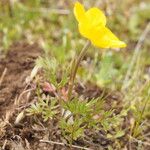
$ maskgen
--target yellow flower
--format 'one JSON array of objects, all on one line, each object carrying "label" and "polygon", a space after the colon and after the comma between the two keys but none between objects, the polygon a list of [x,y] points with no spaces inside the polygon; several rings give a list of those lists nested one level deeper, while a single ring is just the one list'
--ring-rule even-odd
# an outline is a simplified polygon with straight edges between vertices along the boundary
[{"label": "yellow flower", "polygon": [[95,7],[90,9],[86,11],[85,10],[83,5],[78,2],[76,2],[74,8],[74,13],[76,18],[78,22],[78,25],[80,34],[91,41],[93,45],[94,45],[101,48],[119,48],[126,47],[126,44],[122,41],[119,40],[106,26],[106,17],[102,11]]}]

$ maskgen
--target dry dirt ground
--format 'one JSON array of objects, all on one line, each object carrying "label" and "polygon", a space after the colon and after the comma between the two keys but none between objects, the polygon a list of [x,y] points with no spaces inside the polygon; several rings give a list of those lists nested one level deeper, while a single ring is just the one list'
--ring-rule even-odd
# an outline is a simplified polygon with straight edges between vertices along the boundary
[{"label": "dry dirt ground", "polygon": [[[25,79],[30,73],[34,66],[34,62],[36,58],[40,55],[41,51],[36,45],[20,44],[16,43],[9,49],[11,49],[8,53],[6,58],[0,60],[0,74],[2,79],[0,86],[0,116],[1,118],[5,116],[7,111],[13,109],[14,103],[17,99],[21,93],[26,87]],[[26,102],[22,102],[20,103],[24,103]]]},{"label": "dry dirt ground", "polygon": [[30,100],[31,102],[33,98],[33,94],[27,95],[28,88],[29,89],[31,89],[30,85],[26,85],[26,80],[34,66],[35,60],[41,53],[41,49],[35,44],[34,45],[30,45],[23,43],[15,43],[10,49],[5,59],[0,59],[0,148],[3,149],[19,149],[17,150],[26,149],[30,149],[30,145],[28,141],[32,140],[33,131],[31,131],[28,125],[29,125],[27,120],[24,121],[22,125],[17,126],[14,124],[17,114],[18,116],[19,111],[23,110],[23,106],[25,106]]}]

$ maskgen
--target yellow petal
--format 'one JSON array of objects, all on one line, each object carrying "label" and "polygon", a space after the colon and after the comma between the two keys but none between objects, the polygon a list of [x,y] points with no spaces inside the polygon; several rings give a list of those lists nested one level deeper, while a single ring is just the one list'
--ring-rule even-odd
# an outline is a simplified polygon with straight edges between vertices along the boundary
[{"label": "yellow petal", "polygon": [[91,27],[89,23],[83,24],[84,23],[79,23],[78,27],[79,29],[80,34],[84,37],[89,39],[91,31]]},{"label": "yellow petal", "polygon": [[86,17],[85,14],[85,10],[83,5],[78,2],[76,2],[74,8],[74,14],[78,22],[83,22],[84,21]]},{"label": "yellow petal", "polygon": [[119,40],[108,28],[104,27],[102,28],[100,28],[96,30],[97,29],[93,29],[92,35],[89,36],[91,37],[89,37],[91,41],[93,44],[94,45],[101,48],[121,48],[126,47],[126,44],[122,41]]},{"label": "yellow petal", "polygon": [[106,17],[102,11],[97,8],[95,8],[95,7],[90,9],[86,12],[86,16],[89,21],[93,27],[96,26],[100,26],[98,25],[105,26],[106,24]]},{"label": "yellow petal", "polygon": [[74,10],[74,14],[79,24],[78,25],[80,34],[91,41],[93,44],[94,45],[101,48],[119,48],[126,47],[126,44],[118,39],[109,29],[105,27],[106,23],[106,17],[102,11],[97,8],[92,8],[87,11],[85,11],[84,6],[78,2],[76,2],[75,5]]}]

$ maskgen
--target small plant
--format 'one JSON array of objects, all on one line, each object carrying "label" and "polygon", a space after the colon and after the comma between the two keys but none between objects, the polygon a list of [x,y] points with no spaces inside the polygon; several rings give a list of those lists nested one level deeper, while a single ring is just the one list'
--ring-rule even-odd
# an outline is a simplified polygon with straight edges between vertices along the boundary
[{"label": "small plant", "polygon": [[[84,7],[78,2],[76,2],[74,8],[74,14],[78,22],[79,31],[82,36],[88,39],[87,43],[85,45],[79,54],[77,58],[72,61],[70,72],[70,78],[68,79],[69,74],[68,68],[65,73],[59,71],[59,67],[65,68],[66,66],[62,66],[53,58],[49,59],[48,57],[43,58],[39,58],[37,64],[38,66],[43,68],[49,85],[47,86],[50,90],[46,90],[56,96],[55,98],[45,99],[41,98],[40,94],[37,95],[39,100],[36,104],[32,104],[30,108],[27,110],[30,115],[35,114],[41,115],[46,122],[49,119],[57,118],[59,126],[60,127],[65,138],[72,144],[73,140],[77,140],[80,137],[84,137],[85,130],[90,129],[98,130],[102,129],[106,131],[106,132],[112,128],[118,125],[117,120],[121,122],[120,120],[122,116],[114,115],[114,109],[106,110],[104,106],[105,100],[103,97],[101,97],[90,99],[86,99],[78,97],[73,94],[74,84],[76,76],[80,63],[85,55],[88,49],[92,44],[97,47],[102,48],[121,48],[126,46],[126,44],[118,39],[106,26],[106,18],[102,11],[97,8],[92,8],[87,11],[85,11]],[[123,134],[119,129],[117,137],[121,137]],[[51,90],[52,85],[53,85],[53,90]]]},{"label": "small plant", "polygon": [[[63,87],[64,87],[68,80],[68,71],[67,71],[68,69],[65,64],[62,67],[61,64],[57,61],[56,60],[56,59],[51,57],[50,59],[47,55],[46,57],[39,57],[39,60],[38,58],[36,63],[38,68],[42,68],[44,69],[44,73],[45,77],[48,81],[49,83],[53,84],[55,88],[59,89]],[[63,72],[59,72],[60,68],[59,70],[60,66],[62,68]]]}]

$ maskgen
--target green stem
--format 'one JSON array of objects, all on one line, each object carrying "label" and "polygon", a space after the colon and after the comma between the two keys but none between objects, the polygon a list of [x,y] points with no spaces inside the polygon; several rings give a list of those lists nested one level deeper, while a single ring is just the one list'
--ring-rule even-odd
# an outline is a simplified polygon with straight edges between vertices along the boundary
[{"label": "green stem", "polygon": [[13,17],[13,2],[10,0],[8,1],[8,5],[9,13],[10,17]]},{"label": "green stem", "polygon": [[78,60],[75,60],[73,61],[71,70],[70,79],[68,91],[68,100],[72,99],[71,98],[73,88],[74,82],[76,75],[79,65],[86,53],[91,44],[91,43],[92,42],[88,41],[87,42],[81,51],[77,59]]},{"label": "green stem", "polygon": [[139,134],[138,133],[137,131],[139,127],[144,113],[146,109],[147,104],[149,100],[149,94],[146,100],[143,108],[139,118],[136,123],[134,130],[133,137],[135,137]]}]

